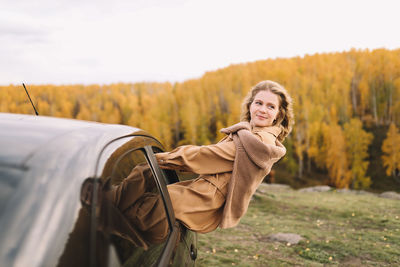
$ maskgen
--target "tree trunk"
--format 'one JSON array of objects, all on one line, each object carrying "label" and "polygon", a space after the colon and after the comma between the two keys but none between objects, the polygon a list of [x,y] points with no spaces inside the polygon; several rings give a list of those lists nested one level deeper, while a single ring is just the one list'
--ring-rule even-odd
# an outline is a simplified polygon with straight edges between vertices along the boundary
[{"label": "tree trunk", "polygon": [[303,137],[305,137],[301,134],[301,130],[299,128],[296,134],[297,144],[299,147],[297,151],[298,161],[298,177],[301,178],[302,178],[304,166],[303,153],[302,145],[303,143]]},{"label": "tree trunk", "polygon": [[372,110],[374,118],[375,124],[377,127],[378,125],[378,121],[377,106],[376,93],[375,86],[372,86],[372,109],[374,110]]},{"label": "tree trunk", "polygon": [[304,162],[302,157],[299,157],[299,161],[298,176],[300,178],[302,178],[303,174],[303,167],[304,169],[303,165],[303,161]]},{"label": "tree trunk", "polygon": [[387,119],[386,123],[388,126],[391,122],[393,118],[392,117],[392,106],[393,90],[392,77],[390,80],[389,93],[387,105]]},{"label": "tree trunk", "polygon": [[356,83],[356,79],[354,76],[351,82],[351,94],[352,104],[354,115],[360,115],[358,114],[357,113],[357,98],[356,85],[357,81]]}]

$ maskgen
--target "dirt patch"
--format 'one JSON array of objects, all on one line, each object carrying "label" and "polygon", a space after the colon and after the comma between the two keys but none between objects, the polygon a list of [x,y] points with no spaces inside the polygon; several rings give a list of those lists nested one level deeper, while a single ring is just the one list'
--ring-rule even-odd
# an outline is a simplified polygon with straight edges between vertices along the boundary
[{"label": "dirt patch", "polygon": [[344,258],[340,265],[341,266],[349,267],[353,267],[354,265],[354,267],[358,266],[356,267],[362,266],[362,262],[360,258],[352,257],[348,257]]}]

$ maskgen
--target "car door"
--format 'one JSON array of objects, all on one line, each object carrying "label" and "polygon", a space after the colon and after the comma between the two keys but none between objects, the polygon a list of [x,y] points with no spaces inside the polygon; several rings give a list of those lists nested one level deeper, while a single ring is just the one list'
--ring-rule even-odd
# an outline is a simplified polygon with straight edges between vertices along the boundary
[{"label": "car door", "polygon": [[[103,150],[98,160],[95,190],[99,193],[93,201],[99,208],[93,208],[93,212],[98,214],[92,218],[97,221],[92,226],[96,228],[92,244],[93,261],[95,266],[99,265],[98,260],[107,261],[107,265],[122,266],[166,266],[171,263],[179,241],[178,238],[186,238],[180,235],[181,227],[175,219],[166,184],[179,181],[174,171],[165,172],[159,168],[155,158],[154,153],[163,151],[159,142],[149,136],[129,136],[123,138],[119,138],[109,143]],[[194,263],[193,256],[194,244],[188,244],[184,250],[188,251],[186,255],[189,260],[182,259],[182,262]],[[104,258],[104,252],[109,256]]]}]

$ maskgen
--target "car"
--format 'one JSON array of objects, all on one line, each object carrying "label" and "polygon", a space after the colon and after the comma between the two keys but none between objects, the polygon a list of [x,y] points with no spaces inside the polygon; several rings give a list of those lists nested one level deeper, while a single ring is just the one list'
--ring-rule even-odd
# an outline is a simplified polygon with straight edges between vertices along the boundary
[{"label": "car", "polygon": [[[183,177],[174,171],[160,169],[155,158],[155,153],[164,151],[162,144],[154,137],[145,131],[125,125],[109,124],[51,117],[4,113],[0,114],[0,266],[191,266],[195,265],[197,254],[197,235],[176,221],[166,185],[177,182]],[[114,227],[124,219],[107,196],[108,188],[118,187],[137,165],[146,165],[151,172],[151,176],[147,177],[152,185],[151,191],[161,199],[163,204],[162,212],[158,216],[167,218],[168,225],[168,236],[159,243],[141,243],[141,232],[133,225],[123,225],[131,230],[131,235]]]}]

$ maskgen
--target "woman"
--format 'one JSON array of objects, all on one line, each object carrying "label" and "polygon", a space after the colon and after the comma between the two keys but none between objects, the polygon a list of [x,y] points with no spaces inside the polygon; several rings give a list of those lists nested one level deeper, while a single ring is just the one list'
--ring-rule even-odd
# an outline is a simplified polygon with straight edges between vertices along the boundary
[{"label": "woman", "polygon": [[[268,81],[263,81],[254,86],[245,99],[241,118],[242,122],[221,131],[228,135],[217,144],[205,146],[181,146],[170,152],[155,154],[161,168],[179,170],[192,172],[200,175],[197,179],[169,185],[168,189],[174,209],[176,218],[191,230],[202,233],[206,233],[214,230],[219,226],[223,228],[233,227],[238,223],[240,218],[246,212],[251,196],[263,179],[269,172],[273,164],[283,156],[286,150],[281,143],[290,131],[293,123],[292,102],[286,90],[276,82]],[[248,151],[242,155],[241,161],[244,166],[237,162],[238,156],[237,149],[240,139],[235,143],[234,138],[241,130],[252,131],[254,140],[246,139]],[[251,144],[257,147],[261,144],[264,151],[252,151]],[[253,157],[264,157],[262,162],[254,163]],[[252,173],[244,173],[243,170],[252,171]]]},{"label": "woman", "polygon": [[[221,130],[226,136],[219,143],[205,146],[181,146],[170,152],[158,153],[156,157],[161,168],[192,172],[201,175],[196,179],[177,183],[167,186],[169,191],[176,218],[188,228],[196,232],[205,233],[215,230],[217,227],[224,228],[234,227],[247,210],[250,200],[256,189],[271,169],[272,165],[282,157],[286,151],[281,143],[291,130],[293,122],[292,101],[286,90],[276,82],[268,81],[262,81],[252,88],[243,103],[242,109],[241,122],[230,127]],[[166,237],[168,229],[165,219],[155,218],[153,213],[148,210],[162,210],[161,202],[156,196],[146,193],[134,203],[124,203],[125,196],[132,196],[126,188],[144,188],[144,186],[136,186],[145,180],[145,171],[137,167],[113,192],[113,202],[116,207],[129,206],[131,210],[124,213],[132,225],[138,226],[146,243],[159,243]]]}]

